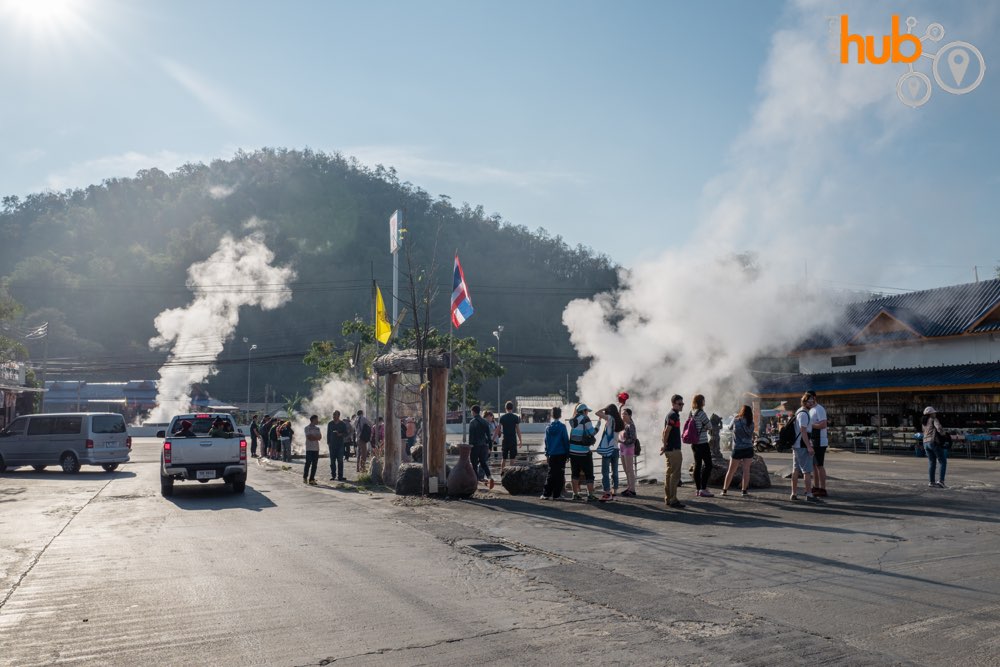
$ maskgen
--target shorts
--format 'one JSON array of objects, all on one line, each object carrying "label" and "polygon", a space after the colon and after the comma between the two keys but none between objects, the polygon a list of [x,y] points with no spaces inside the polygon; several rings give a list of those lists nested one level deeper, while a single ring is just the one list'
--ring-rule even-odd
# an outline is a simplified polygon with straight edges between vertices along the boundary
[{"label": "shorts", "polygon": [[820,446],[818,447],[814,447],[814,465],[818,467],[823,467],[827,447]]},{"label": "shorts", "polygon": [[571,473],[571,480],[578,481],[582,475],[588,484],[593,484],[595,480],[593,461],[592,455],[588,454],[583,456],[570,455]]},{"label": "shorts", "polygon": [[501,458],[505,460],[510,459],[512,460],[516,458],[517,454],[517,442],[515,441],[511,443],[503,442],[501,448]]},{"label": "shorts", "polygon": [[620,454],[624,457],[635,457],[635,449],[634,445],[626,445],[622,444],[620,447]]},{"label": "shorts", "polygon": [[793,475],[795,470],[796,471],[806,474],[811,474],[813,471],[813,455],[809,453],[808,449],[804,448],[793,448],[794,463],[793,464]]},{"label": "shorts", "polygon": [[752,459],[754,455],[754,451],[753,447],[743,447],[734,449],[733,448],[731,455],[731,459],[736,460]]}]

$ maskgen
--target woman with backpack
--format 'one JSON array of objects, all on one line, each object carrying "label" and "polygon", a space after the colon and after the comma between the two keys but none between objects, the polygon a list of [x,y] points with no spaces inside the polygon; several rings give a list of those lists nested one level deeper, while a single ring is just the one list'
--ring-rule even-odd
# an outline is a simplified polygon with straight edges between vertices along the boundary
[{"label": "woman with backpack", "polygon": [[733,422],[733,445],[731,457],[721,493],[725,496],[734,476],[737,466],[742,466],[741,475],[741,496],[748,496],[750,473],[750,467],[754,456],[753,437],[754,433],[752,408],[745,404],[739,412]]},{"label": "woman with backpack", "polygon": [[581,477],[586,482],[587,492],[586,501],[598,500],[594,493],[594,473],[592,453],[590,448],[596,441],[596,430],[587,413],[591,410],[586,404],[581,403],[576,406],[573,417],[570,421],[570,447],[571,483],[573,491],[572,500],[581,500],[580,485]]},{"label": "woman with backpack", "polygon": [[[946,488],[944,481],[947,465],[947,457],[946,434],[937,416],[936,410],[932,407],[926,407],[922,416],[923,445],[928,459],[929,483],[930,487]],[[940,474],[939,481],[935,483],[935,470],[940,461]]]},{"label": "woman with backpack", "polygon": [[602,457],[602,486],[605,493],[598,499],[602,502],[612,501],[617,493],[619,482],[618,468],[620,455],[617,434],[625,430],[625,424],[617,405],[609,404],[603,410],[598,410],[595,414],[598,418],[607,420],[598,444],[597,451]]},{"label": "woman with backpack", "polygon": [[708,484],[713,466],[709,441],[710,437],[711,421],[704,409],[705,397],[698,393],[693,400],[693,406],[682,432],[682,441],[692,446],[695,461],[694,468],[694,479],[696,486],[696,496],[703,497],[715,497],[708,489]]},{"label": "woman with backpack", "polygon": [[624,424],[624,428],[618,435],[620,451],[627,481],[627,489],[620,494],[624,497],[636,497],[636,480],[635,459],[639,442],[637,436],[631,408],[624,408],[621,413]]}]

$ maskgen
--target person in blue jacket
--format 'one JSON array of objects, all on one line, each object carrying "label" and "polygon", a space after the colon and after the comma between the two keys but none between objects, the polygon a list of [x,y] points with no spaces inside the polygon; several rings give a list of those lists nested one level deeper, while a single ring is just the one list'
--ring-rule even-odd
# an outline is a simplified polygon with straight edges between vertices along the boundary
[{"label": "person in blue jacket", "polygon": [[555,406],[552,410],[552,422],[547,426],[544,439],[545,451],[549,468],[546,482],[541,499],[546,500],[553,500],[560,499],[565,485],[565,468],[569,453],[569,435],[566,426],[561,420],[561,408]]}]

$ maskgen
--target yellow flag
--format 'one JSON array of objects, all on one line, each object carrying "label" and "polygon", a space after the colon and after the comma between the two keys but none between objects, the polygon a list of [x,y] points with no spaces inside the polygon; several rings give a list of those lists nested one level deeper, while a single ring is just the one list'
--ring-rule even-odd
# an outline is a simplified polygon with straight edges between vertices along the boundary
[{"label": "yellow flag", "polygon": [[380,290],[376,284],[376,297],[375,334],[378,341],[383,344],[387,344],[391,334],[392,328],[387,318],[384,302]]}]

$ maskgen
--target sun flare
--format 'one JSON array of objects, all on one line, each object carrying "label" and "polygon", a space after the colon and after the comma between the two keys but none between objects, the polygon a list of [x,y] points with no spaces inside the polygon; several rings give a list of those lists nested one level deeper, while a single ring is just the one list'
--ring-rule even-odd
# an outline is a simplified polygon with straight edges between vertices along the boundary
[{"label": "sun flare", "polygon": [[0,0],[0,7],[4,15],[13,18],[15,22],[26,28],[37,31],[56,30],[63,29],[78,21],[79,17],[78,11],[83,0]]}]

